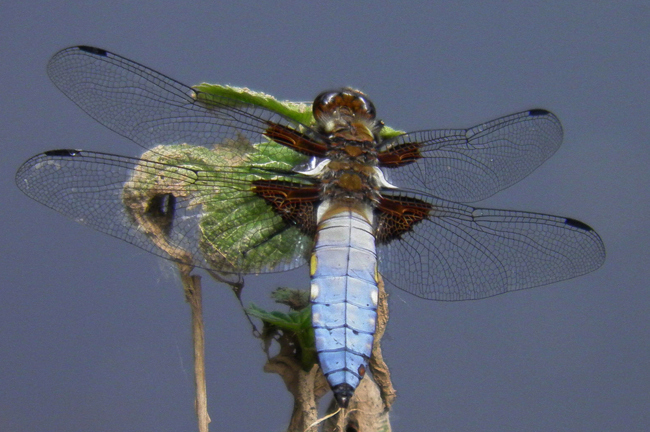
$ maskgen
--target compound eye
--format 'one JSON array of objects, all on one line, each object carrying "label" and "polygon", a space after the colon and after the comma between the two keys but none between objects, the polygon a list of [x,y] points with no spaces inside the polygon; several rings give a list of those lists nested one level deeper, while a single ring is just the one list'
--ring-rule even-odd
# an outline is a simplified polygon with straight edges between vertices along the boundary
[{"label": "compound eye", "polygon": [[358,119],[374,120],[376,116],[376,111],[373,103],[361,92],[348,88],[344,88],[340,90],[323,92],[316,97],[313,104],[313,112],[314,116],[317,121],[322,120],[333,115],[337,112],[347,111],[352,116]]}]

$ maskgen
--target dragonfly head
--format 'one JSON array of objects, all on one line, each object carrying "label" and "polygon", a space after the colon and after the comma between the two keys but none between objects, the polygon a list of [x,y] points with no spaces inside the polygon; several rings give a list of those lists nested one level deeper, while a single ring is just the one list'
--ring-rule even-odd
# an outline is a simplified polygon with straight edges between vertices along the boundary
[{"label": "dragonfly head", "polygon": [[376,111],[374,105],[362,92],[349,88],[323,92],[316,97],[313,104],[313,114],[320,132],[325,134],[332,138],[342,138],[349,141],[375,141],[384,123],[376,119]]}]

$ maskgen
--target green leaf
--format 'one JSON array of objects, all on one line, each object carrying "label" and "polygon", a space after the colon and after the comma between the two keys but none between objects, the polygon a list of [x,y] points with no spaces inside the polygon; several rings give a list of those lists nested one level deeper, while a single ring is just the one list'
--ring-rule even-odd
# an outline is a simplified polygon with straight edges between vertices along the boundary
[{"label": "green leaf", "polygon": [[291,311],[287,313],[275,311],[267,311],[253,304],[244,311],[251,316],[259,318],[266,325],[272,326],[283,331],[292,333],[296,338],[300,347],[301,359],[300,359],[303,369],[308,370],[317,360],[315,348],[315,338],[311,320],[311,305],[298,311]]},{"label": "green leaf", "polygon": [[269,179],[282,179],[281,172],[289,172],[296,165],[305,161],[306,157],[271,141],[261,144],[252,144],[242,139],[222,143],[211,149],[183,144],[158,146],[144,153],[130,181],[125,183],[122,197],[128,212],[158,246],[174,257],[180,253],[177,245],[167,238],[163,229],[151,226],[149,205],[153,197],[168,193],[189,201],[189,209],[201,207],[199,246],[203,257],[209,266],[218,271],[229,273],[255,273],[290,265],[297,259],[306,259],[314,242],[294,227],[287,228],[281,217],[261,198],[252,192],[251,183],[256,180]]},{"label": "green leaf", "polygon": [[[230,99],[234,102],[239,101],[263,107],[292,119],[306,125],[312,125],[314,121],[311,108],[311,103],[299,103],[287,101],[279,101],[271,95],[253,91],[247,88],[229,86],[214,84],[203,83],[193,87],[196,89],[210,95],[222,96]],[[224,102],[220,99],[220,103]]]}]

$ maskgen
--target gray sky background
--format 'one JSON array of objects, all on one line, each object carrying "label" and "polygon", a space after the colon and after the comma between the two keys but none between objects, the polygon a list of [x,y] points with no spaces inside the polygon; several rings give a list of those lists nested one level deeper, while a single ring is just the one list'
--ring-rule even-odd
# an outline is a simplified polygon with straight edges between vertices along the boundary
[{"label": "gray sky background", "polygon": [[[435,303],[393,290],[390,300],[391,319],[383,348],[399,395],[392,415],[394,430],[429,431],[650,431],[649,151],[650,5],[644,1],[596,2],[429,2],[264,2],[228,4],[206,0],[190,7],[177,2],[61,2],[29,1],[4,4],[0,12],[1,84],[0,121],[2,217],[0,316],[0,431],[195,431],[189,313],[171,266],[130,245],[78,225],[24,196],[14,184],[14,173],[23,161],[44,150],[71,147],[137,156],[141,149],[95,122],[64,97],[47,78],[44,65],[55,52],[69,45],[90,44],[113,51],[191,85],[204,81],[245,86],[289,100],[310,100],[322,90],[347,85],[366,91],[387,124],[405,130],[469,126],[528,108],[547,108],[560,117],[566,139],[559,152],[525,180],[479,205],[547,213],[576,218],[594,227],[605,241],[608,255],[605,265],[595,273],[557,284],[473,302]],[[204,283],[209,404],[213,430],[282,431],[288,423],[292,402],[279,377],[262,373],[265,358],[232,294],[224,287],[205,279]],[[306,288],[309,276],[305,268],[283,275],[248,278],[245,302],[264,302],[272,288],[282,283]]]}]

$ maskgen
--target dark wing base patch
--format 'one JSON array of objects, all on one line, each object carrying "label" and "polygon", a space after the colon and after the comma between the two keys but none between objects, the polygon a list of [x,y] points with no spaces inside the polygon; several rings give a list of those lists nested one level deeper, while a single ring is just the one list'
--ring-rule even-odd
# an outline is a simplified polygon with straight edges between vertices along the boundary
[{"label": "dark wing base patch", "polygon": [[426,202],[415,198],[394,196],[390,198],[382,196],[376,208],[377,223],[376,234],[377,241],[380,243],[387,243],[393,240],[398,239],[405,233],[412,230],[413,226],[429,216],[433,206]]},{"label": "dark wing base patch", "polygon": [[303,234],[312,235],[316,233],[316,210],[320,201],[320,188],[311,186],[300,186],[286,181],[270,180],[259,180],[253,182],[253,192],[265,200],[284,221],[293,226],[296,226]]}]

